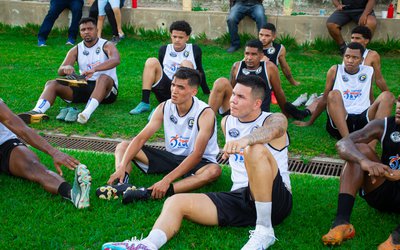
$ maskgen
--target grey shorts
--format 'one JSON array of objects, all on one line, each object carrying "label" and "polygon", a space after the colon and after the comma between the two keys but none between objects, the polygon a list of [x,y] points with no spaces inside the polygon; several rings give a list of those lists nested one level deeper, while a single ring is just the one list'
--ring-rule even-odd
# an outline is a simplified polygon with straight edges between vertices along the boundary
[{"label": "grey shorts", "polygon": [[[344,10],[340,11],[336,10],[327,20],[327,23],[334,23],[340,26],[341,27],[348,23],[352,21],[356,23],[358,23],[359,20],[364,10],[362,9],[356,9],[352,10]],[[370,14],[370,15],[375,16],[374,12],[373,10]]]}]

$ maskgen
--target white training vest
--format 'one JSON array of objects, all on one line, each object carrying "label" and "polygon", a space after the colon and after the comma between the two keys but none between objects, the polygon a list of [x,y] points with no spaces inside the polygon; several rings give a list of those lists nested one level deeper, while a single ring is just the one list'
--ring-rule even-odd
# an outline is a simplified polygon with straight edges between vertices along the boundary
[{"label": "white training vest", "polygon": [[369,49],[365,49],[364,53],[363,54],[363,60],[361,64],[361,65],[365,65],[364,62],[365,64],[365,60],[369,52]]},{"label": "white training vest", "polygon": [[[1,145],[5,142],[11,139],[13,139],[17,138],[17,136],[5,126],[0,122],[0,145]],[[1,98],[0,97],[0,102],[3,102]]]},{"label": "white training vest", "polygon": [[333,88],[333,90],[338,90],[341,92],[344,106],[348,114],[359,114],[366,110],[371,104],[370,101],[370,97],[371,83],[374,71],[372,67],[364,65],[360,65],[359,71],[353,75],[344,71],[345,67],[342,65],[338,65],[337,72]]},{"label": "white training vest", "polygon": [[[251,122],[246,122],[244,123],[240,122],[238,118],[231,116],[232,115],[227,116],[225,128],[226,130],[226,142],[239,139],[251,133],[255,129],[262,127],[264,122],[272,113],[262,112],[260,116],[255,120]],[[244,163],[244,159],[243,152],[238,154],[234,154],[230,155],[229,160],[229,164],[231,168],[231,177],[233,184],[231,190],[236,190],[236,189],[248,186],[248,177],[246,169]],[[277,163],[282,179],[286,186],[290,191],[291,187],[288,168],[288,151],[289,139],[287,136],[287,141],[286,145],[282,150],[278,150],[274,148],[267,143],[263,145],[271,152]]]},{"label": "white training vest", "polygon": [[168,77],[168,78],[172,80],[173,76],[176,72],[180,65],[183,60],[187,60],[191,62],[196,70],[198,68],[197,67],[194,56],[193,48],[192,44],[186,44],[186,45],[185,49],[179,52],[175,51],[173,47],[173,44],[168,44],[166,50],[164,58],[162,63],[163,65],[163,70]]},{"label": "white training vest", "polygon": [[[109,59],[107,55],[104,50],[104,46],[107,40],[99,38],[96,44],[91,47],[86,47],[83,41],[78,44],[78,64],[80,73],[89,70],[98,65]],[[99,76],[103,74],[110,76],[114,81],[115,84],[118,88],[118,80],[116,71],[116,67],[108,70],[100,71],[95,72],[89,80],[90,81],[96,81]]]},{"label": "white training vest", "polygon": [[[204,110],[209,107],[207,104],[195,97],[192,98],[193,102],[192,106],[186,115],[181,117],[179,115],[176,105],[169,100],[166,101],[164,107],[164,129],[166,150],[176,155],[187,156],[193,152],[195,143],[199,132],[198,119]],[[214,132],[209,140],[203,155],[204,158],[212,162],[217,163],[216,157],[219,152],[217,141],[217,127],[216,120],[214,120]]]}]

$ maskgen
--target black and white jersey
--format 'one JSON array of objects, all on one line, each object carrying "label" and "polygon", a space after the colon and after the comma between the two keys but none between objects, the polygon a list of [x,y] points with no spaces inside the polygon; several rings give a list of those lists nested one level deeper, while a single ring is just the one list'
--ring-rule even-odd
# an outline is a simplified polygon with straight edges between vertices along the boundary
[{"label": "black and white jersey", "polygon": [[262,103],[261,107],[262,111],[269,112],[270,110],[271,96],[272,86],[270,85],[266,66],[266,62],[262,61],[261,60],[260,65],[257,69],[253,70],[248,69],[246,64],[245,61],[241,61],[239,66],[237,72],[235,79],[237,80],[240,75],[255,75],[260,77],[265,81],[266,85],[267,92],[265,94],[265,98]]},{"label": "black and white jersey", "polygon": [[[260,127],[262,127],[265,121],[272,113],[262,112],[258,118],[253,121],[249,122],[242,122],[237,118],[230,115],[226,117],[225,130],[225,137],[227,142],[230,141],[239,139],[249,134],[254,130]],[[244,156],[242,151],[237,154],[231,154],[229,158],[229,164],[231,168],[231,177],[233,184],[231,190],[236,190],[236,189],[248,186],[248,177],[246,169],[244,163]],[[288,189],[290,190],[291,186],[290,181],[288,167],[288,154],[289,138],[287,135],[287,139],[286,146],[282,149],[278,150],[273,147],[268,143],[263,145],[271,152],[277,163],[283,181]]]},{"label": "black and white jersey", "polygon": [[[84,41],[80,42],[77,46],[78,52],[77,60],[79,68],[80,73],[89,70],[102,63],[109,59],[107,54],[104,50],[104,47],[107,42],[105,39],[99,38],[96,44],[91,47],[86,47]],[[96,81],[99,76],[104,74],[109,76],[113,79],[116,86],[118,87],[118,80],[116,71],[116,67],[110,69],[102,71],[97,71],[93,74],[91,78],[87,79],[90,81]]]},{"label": "black and white jersey", "polygon": [[282,45],[277,43],[273,42],[271,47],[264,49],[263,50],[264,55],[273,63],[277,66],[279,66],[279,57],[282,47]]},{"label": "black and white jersey", "polygon": [[394,115],[391,117],[387,117],[384,119],[385,125],[384,132],[381,139],[382,151],[381,162],[386,165],[388,165],[391,169],[396,170],[400,170],[400,125],[396,124]]},{"label": "black and white jersey", "polygon": [[[163,120],[166,150],[176,155],[187,156],[193,152],[195,144],[199,131],[199,127],[198,120],[205,109],[210,108],[207,104],[195,97],[193,97],[193,102],[189,111],[183,116],[179,116],[178,110],[176,105],[172,103],[170,99],[165,102],[163,113]],[[214,132],[209,140],[202,157],[212,162],[217,163],[216,157],[219,152],[217,141],[217,129],[216,120],[214,120]]]}]

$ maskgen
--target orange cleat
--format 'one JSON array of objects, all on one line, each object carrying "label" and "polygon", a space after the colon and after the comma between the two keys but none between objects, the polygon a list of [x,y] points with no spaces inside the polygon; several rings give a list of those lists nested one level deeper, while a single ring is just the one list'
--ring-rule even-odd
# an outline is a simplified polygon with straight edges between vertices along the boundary
[{"label": "orange cleat", "polygon": [[353,238],[355,235],[355,230],[352,224],[343,224],[335,227],[331,229],[330,230],[327,234],[322,237],[322,242],[323,240],[324,245],[339,245],[345,240]]},{"label": "orange cleat", "polygon": [[400,244],[394,244],[392,239],[392,235],[390,235],[388,239],[384,242],[378,246],[378,250],[400,250]]},{"label": "orange cleat", "polygon": [[278,104],[276,97],[273,91],[271,91],[271,103],[274,104]]}]

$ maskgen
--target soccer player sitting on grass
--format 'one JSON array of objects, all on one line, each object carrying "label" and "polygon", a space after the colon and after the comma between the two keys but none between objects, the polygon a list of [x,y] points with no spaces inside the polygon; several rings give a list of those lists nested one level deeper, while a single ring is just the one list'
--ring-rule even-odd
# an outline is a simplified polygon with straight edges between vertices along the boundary
[{"label": "soccer player sitting on grass", "polygon": [[[53,194],[59,194],[64,198],[72,201],[77,208],[84,208],[89,206],[89,196],[91,176],[85,165],[79,163],[79,161],[65,154],[54,148],[45,140],[24,124],[24,122],[9,109],[4,102],[0,98],[0,171],[9,175],[23,178],[38,183],[47,191]],[[55,166],[59,174],[49,171],[39,160],[35,153],[17,138],[21,138],[32,146],[52,157]],[[75,178],[73,187],[63,179],[62,175],[61,164],[72,170],[75,169]]]},{"label": "soccer player sitting on grass", "polygon": [[179,231],[183,218],[205,225],[234,226],[255,226],[255,230],[250,232],[250,238],[241,250],[265,249],[274,244],[276,240],[273,227],[279,224],[290,214],[292,207],[292,198],[290,181],[288,169],[288,151],[289,139],[287,133],[287,120],[285,116],[279,113],[273,114],[261,111],[261,103],[264,98],[266,85],[262,79],[256,76],[241,76],[238,80],[230,100],[231,104],[231,115],[225,116],[222,121],[222,126],[226,139],[224,149],[225,157],[229,157],[229,163],[232,169],[231,177],[233,184],[230,192],[220,192],[201,194],[177,194],[167,199],[164,204],[163,209],[148,237],[140,241],[135,240],[122,242],[109,243],[103,244],[103,250],[120,249],[159,249]]},{"label": "soccer player sitting on grass", "polygon": [[[181,67],[174,75],[171,85],[171,99],[159,104],[149,122],[143,130],[129,142],[123,142],[118,145],[115,152],[116,164],[116,170],[110,177],[107,186],[101,187],[96,191],[99,198],[108,199],[119,196],[124,192],[122,202],[126,204],[136,200],[152,198],[159,199],[176,193],[187,192],[201,187],[217,179],[221,173],[220,167],[217,163],[216,157],[219,151],[217,143],[217,128],[215,115],[208,105],[195,97],[201,80],[200,74],[194,69]],[[129,174],[132,169],[132,162],[146,174],[162,173],[166,175],[160,180],[148,188],[135,189],[132,185],[128,184]],[[162,126],[164,127],[165,145],[166,151],[153,148],[144,145],[153,134],[159,130]],[[121,185],[112,185],[117,179]]]},{"label": "soccer player sitting on grass", "polygon": [[311,126],[326,107],[328,117],[326,127],[329,134],[336,139],[340,139],[352,132],[361,129],[370,121],[374,119],[380,119],[389,116],[394,102],[394,95],[388,91],[382,92],[375,101],[373,100],[372,85],[374,75],[374,71],[372,67],[361,64],[363,60],[364,48],[361,44],[353,42],[347,45],[344,55],[343,64],[335,65],[330,68],[327,74],[326,84],[323,96],[317,101],[316,108],[308,122],[295,121],[295,124],[302,126]]},{"label": "soccer player sitting on grass", "polygon": [[[352,133],[338,142],[337,145],[338,152],[341,158],[347,161],[340,178],[340,187],[338,201],[337,215],[330,231],[321,238],[325,245],[335,245],[340,244],[345,240],[355,237],[355,230],[352,224],[349,223],[357,192],[372,207],[383,212],[396,213],[400,213],[400,106],[400,95],[397,99],[396,111],[395,116],[385,118],[381,120],[375,120],[370,122],[362,129]],[[386,241],[377,248],[380,250],[387,250],[400,249],[400,225],[392,233]],[[382,147],[382,156],[379,158],[374,150],[367,144],[375,140],[380,140]]]},{"label": "soccer player sitting on grass", "polygon": [[170,99],[171,95],[170,87],[173,76],[180,67],[189,67],[198,70],[201,75],[201,80],[200,85],[205,95],[210,93],[209,87],[207,86],[205,73],[202,64],[202,52],[199,46],[187,43],[190,38],[190,36],[192,29],[189,23],[185,21],[176,21],[171,24],[169,31],[170,31],[171,43],[160,47],[158,55],[158,58],[151,57],[146,60],[143,72],[142,83],[142,98],[140,103],[135,108],[130,111],[130,114],[134,115],[149,111],[150,111],[150,94],[152,90],[160,103]]},{"label": "soccer player sitting on grass", "polygon": [[85,109],[80,113],[76,109],[68,108],[61,110],[60,114],[57,118],[72,122],[77,120],[80,124],[85,124],[101,102],[107,104],[112,103],[116,100],[118,92],[118,81],[116,71],[116,67],[120,62],[120,56],[114,44],[103,39],[97,37],[97,30],[95,18],[82,18],[79,24],[80,34],[83,40],[69,51],[64,61],[58,70],[58,75],[74,78],[75,70],[73,66],[77,61],[79,68],[79,73],[84,76],[88,83],[80,86],[70,86],[62,84],[60,81],[54,80],[48,81],[36,105],[33,110],[19,115],[27,124],[49,118],[45,113],[54,102],[57,96],[69,103],[80,103],[87,102]]}]

